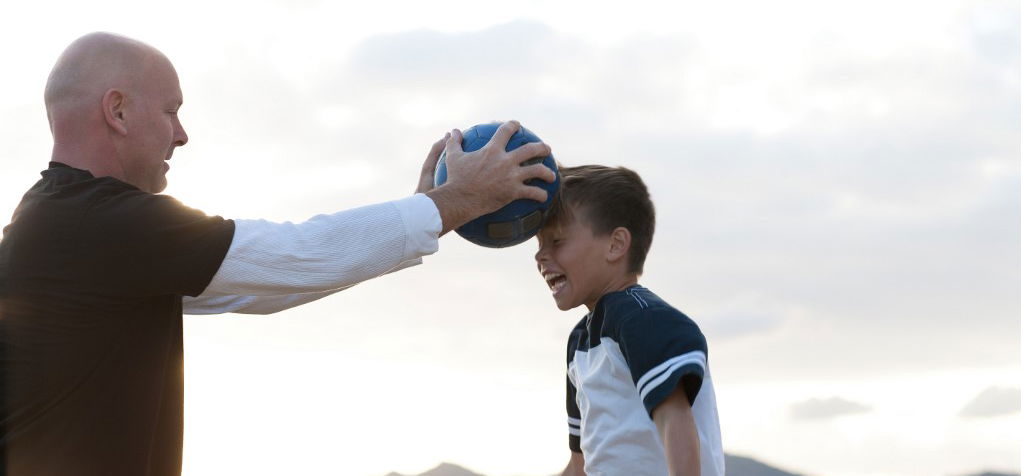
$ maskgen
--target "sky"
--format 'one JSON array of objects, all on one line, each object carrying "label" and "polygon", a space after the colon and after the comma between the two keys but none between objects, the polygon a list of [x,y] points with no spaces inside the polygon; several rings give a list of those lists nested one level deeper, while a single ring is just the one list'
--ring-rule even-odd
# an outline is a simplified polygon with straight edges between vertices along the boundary
[{"label": "sky", "polygon": [[[515,118],[546,141],[562,164],[625,165],[644,176],[657,207],[657,231],[641,282],[693,318],[707,335],[726,451],[818,476],[953,476],[985,470],[1021,471],[1021,7],[1007,1],[711,2],[476,2],[176,1],[16,2],[0,19],[0,216],[7,217],[47,163],[51,144],[42,103],[42,88],[54,60],[69,42],[90,31],[111,31],[143,40],[165,52],[178,69],[185,100],[180,116],[191,142],[174,154],[167,193],[212,215],[285,221],[403,197],[414,191],[419,167],[431,143],[452,128]],[[585,309],[559,312],[534,265],[535,241],[500,250],[477,247],[450,233],[423,265],[367,282],[329,298],[272,316],[185,317],[186,395],[184,474],[380,476],[391,471],[418,473],[447,460],[492,476],[544,476],[560,470],[568,459],[564,383],[566,337]]]}]

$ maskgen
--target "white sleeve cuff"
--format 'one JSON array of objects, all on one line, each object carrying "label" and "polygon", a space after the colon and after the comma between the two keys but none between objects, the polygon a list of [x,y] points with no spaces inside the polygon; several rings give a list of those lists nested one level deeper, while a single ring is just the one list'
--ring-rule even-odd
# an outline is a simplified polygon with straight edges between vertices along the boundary
[{"label": "white sleeve cuff", "polygon": [[432,254],[438,251],[438,241],[439,235],[442,230],[442,222],[440,214],[434,202],[427,195],[419,193],[403,199],[392,202],[397,208],[408,232],[408,236],[404,252],[406,256],[419,257]]}]

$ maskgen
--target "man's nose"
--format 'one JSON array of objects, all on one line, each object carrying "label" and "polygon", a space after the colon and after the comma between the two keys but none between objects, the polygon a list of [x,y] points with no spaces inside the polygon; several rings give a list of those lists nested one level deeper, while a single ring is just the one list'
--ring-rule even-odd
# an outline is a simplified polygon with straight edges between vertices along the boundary
[{"label": "man's nose", "polygon": [[179,120],[176,122],[174,142],[175,146],[183,146],[188,142],[189,138],[186,132],[181,124]]}]

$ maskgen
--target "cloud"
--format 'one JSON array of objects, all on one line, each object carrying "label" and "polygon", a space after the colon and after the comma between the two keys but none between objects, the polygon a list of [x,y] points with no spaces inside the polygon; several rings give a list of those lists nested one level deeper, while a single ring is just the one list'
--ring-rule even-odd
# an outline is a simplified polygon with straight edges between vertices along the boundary
[{"label": "cloud", "polygon": [[1003,416],[1021,412],[1021,389],[1015,388],[989,387],[983,391],[963,408],[960,413],[960,417],[971,418],[979,418]]},{"label": "cloud", "polygon": [[791,410],[791,415],[794,420],[825,420],[848,415],[866,413],[871,411],[871,407],[837,397],[830,397],[832,398],[822,399],[815,398],[792,405]]},{"label": "cloud", "polygon": [[711,338],[724,339],[761,334],[769,332],[779,327],[783,320],[782,316],[765,312],[756,312],[753,308],[742,312],[730,312],[710,315],[700,321],[704,332]]},{"label": "cloud", "polygon": [[543,48],[556,42],[556,34],[548,25],[530,21],[517,21],[467,33],[449,34],[427,29],[371,37],[356,48],[349,63],[357,72],[379,79],[412,83],[435,80],[447,81],[461,77],[480,79],[486,77],[523,75],[542,66],[550,57]]}]

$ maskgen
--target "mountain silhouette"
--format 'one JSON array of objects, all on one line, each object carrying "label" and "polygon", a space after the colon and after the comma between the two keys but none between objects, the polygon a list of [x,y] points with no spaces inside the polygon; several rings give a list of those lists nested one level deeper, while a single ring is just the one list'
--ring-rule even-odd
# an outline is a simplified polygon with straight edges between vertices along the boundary
[{"label": "mountain silhouette", "polygon": [[[726,476],[802,476],[797,474],[783,471],[750,458],[731,455],[726,455]],[[385,476],[485,476],[454,464],[448,463],[442,463],[436,467],[418,475],[405,475],[400,473],[392,472]],[[1021,475],[1000,475],[989,474],[980,476],[1021,476]]]},{"label": "mountain silhouette", "polygon": [[[485,476],[457,465],[449,463],[441,463],[437,467],[415,476]],[[407,476],[400,473],[392,472],[385,476]]]},{"label": "mountain silhouette", "polygon": [[727,476],[802,476],[795,473],[787,472],[758,461],[751,458],[727,454],[725,456],[725,470]]},{"label": "mountain silhouette", "polygon": [[[796,473],[791,473],[771,466],[751,458],[727,454],[725,456],[726,476],[803,476]],[[448,463],[442,463],[436,467],[418,475],[404,475],[400,473],[392,472],[385,476],[485,476],[454,464]],[[966,476],[1021,476],[1021,474],[987,471],[980,473],[976,473]],[[558,473],[552,476],[559,476]]]}]

